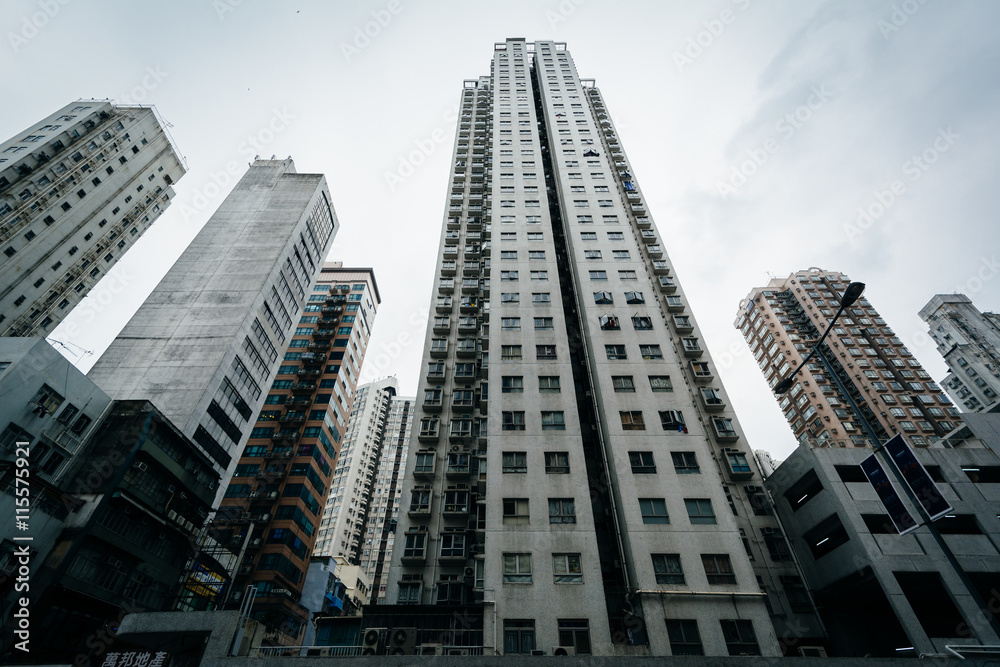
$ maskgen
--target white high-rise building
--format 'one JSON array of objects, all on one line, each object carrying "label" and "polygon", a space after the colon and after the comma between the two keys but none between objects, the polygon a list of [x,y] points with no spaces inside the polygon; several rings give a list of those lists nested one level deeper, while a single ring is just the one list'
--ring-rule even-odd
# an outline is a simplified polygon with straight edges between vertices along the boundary
[{"label": "white high-rise building", "polygon": [[942,383],[956,404],[962,405],[966,412],[1000,412],[1000,315],[989,312],[980,312],[968,297],[962,294],[940,294],[934,296],[919,312],[920,317],[928,324],[930,336],[934,340],[950,371]]},{"label": "white high-rise building", "polygon": [[592,80],[580,79],[564,43],[510,39],[496,45],[490,75],[465,82],[436,273],[403,497],[385,608],[374,608],[371,624],[393,628],[418,620],[423,637],[470,652],[620,655],[778,655],[823,634],[815,616],[801,604],[803,586],[761,486],[761,476],[685,296],[601,95]]},{"label": "white high-rise building", "polygon": [[174,195],[172,186],[187,170],[153,107],[119,106],[109,100],[76,100],[0,145],[0,336],[39,336],[51,331],[111,268],[168,206]]},{"label": "white high-rise building", "polygon": [[317,555],[340,556],[361,567],[372,583],[371,599],[384,598],[401,493],[402,471],[405,464],[414,410],[414,398],[396,397],[397,379],[390,377],[358,387],[340,450],[314,551]]}]

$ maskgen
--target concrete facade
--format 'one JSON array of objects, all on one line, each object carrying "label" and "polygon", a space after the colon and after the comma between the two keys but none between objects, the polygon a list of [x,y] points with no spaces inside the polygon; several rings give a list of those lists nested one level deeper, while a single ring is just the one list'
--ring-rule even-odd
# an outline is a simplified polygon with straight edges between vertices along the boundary
[{"label": "concrete facade", "polygon": [[994,313],[981,313],[966,295],[958,294],[948,295],[936,295],[920,310],[919,315],[928,325],[930,334],[951,372],[945,377],[943,384],[955,402],[963,407],[965,412],[1000,412],[1000,316]]},{"label": "concrete facade", "polygon": [[[775,397],[800,444],[821,447],[865,447],[873,445],[863,428],[862,418],[871,424],[877,437],[884,441],[896,433],[904,433],[914,446],[930,445],[960,425],[959,412],[868,300],[863,297],[845,311],[811,363],[796,376],[796,384],[784,395]],[[742,301],[734,324],[744,336],[768,383],[772,387],[798,367],[828,326],[851,279],[843,273],[812,267],[756,288]]]},{"label": "concrete facade", "polygon": [[323,175],[296,173],[292,160],[256,161],[88,374],[115,399],[148,399],[213,459],[223,480],[231,475],[280,362],[279,350],[283,349],[305,305],[307,292],[320,269],[338,228]]},{"label": "concrete facade", "polygon": [[107,100],[77,100],[0,145],[0,291],[0,336],[32,336],[51,331],[111,268],[170,204],[174,195],[173,186],[187,170],[153,107],[121,106]]},{"label": "concrete facade", "polygon": [[465,630],[447,630],[450,644],[480,644],[486,653],[552,652],[558,646],[593,655],[778,654],[823,634],[810,607],[791,603],[783,583],[801,582],[759,484],[761,477],[621,146],[599,90],[578,75],[564,43],[511,39],[496,45],[490,76],[465,82],[418,395],[418,409],[406,469],[403,500],[386,602],[395,607],[369,608],[382,619],[398,613],[397,626],[452,609]]},{"label": "concrete facade", "polygon": [[[868,450],[799,447],[765,482],[810,587],[820,607],[835,656],[894,656],[900,652],[934,655],[946,652],[945,645],[972,644],[997,645],[997,637],[982,614],[1000,615],[1000,529],[997,525],[997,508],[1000,501],[1000,458],[965,426],[934,446],[916,449],[917,456],[955,511],[934,523],[988,608],[981,609],[925,526],[900,537],[858,464],[872,453]],[[996,424],[980,431],[985,437],[996,438]]]}]

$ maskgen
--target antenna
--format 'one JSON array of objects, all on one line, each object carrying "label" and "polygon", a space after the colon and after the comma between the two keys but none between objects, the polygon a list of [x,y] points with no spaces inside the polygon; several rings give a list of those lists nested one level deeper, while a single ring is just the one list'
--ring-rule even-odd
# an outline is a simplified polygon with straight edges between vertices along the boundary
[{"label": "antenna", "polygon": [[93,351],[89,350],[71,342],[68,343],[51,338],[46,338],[46,341],[52,344],[58,345],[78,357],[82,356],[70,349],[70,345],[78,349],[85,355],[94,355]]}]

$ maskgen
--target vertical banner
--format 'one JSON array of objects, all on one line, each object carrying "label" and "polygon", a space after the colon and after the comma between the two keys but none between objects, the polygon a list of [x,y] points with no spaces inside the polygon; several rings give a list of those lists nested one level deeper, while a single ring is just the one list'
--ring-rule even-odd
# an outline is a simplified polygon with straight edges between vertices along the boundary
[{"label": "vertical banner", "polygon": [[907,534],[917,528],[917,523],[909,512],[896,492],[885,470],[875,454],[872,454],[861,462],[860,466],[874,489],[900,535]]},{"label": "vertical banner", "polygon": [[924,467],[916,458],[914,453],[900,433],[883,445],[891,459],[898,469],[919,503],[927,513],[930,521],[936,520],[954,510],[944,497]]}]

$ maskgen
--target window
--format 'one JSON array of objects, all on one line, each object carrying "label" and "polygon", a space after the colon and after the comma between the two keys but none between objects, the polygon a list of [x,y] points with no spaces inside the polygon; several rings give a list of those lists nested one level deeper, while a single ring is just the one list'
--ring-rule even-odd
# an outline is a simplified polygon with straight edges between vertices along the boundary
[{"label": "window", "polygon": [[546,270],[540,270],[538,271],[530,271],[530,279],[533,281],[547,281],[548,279]]},{"label": "window", "polygon": [[632,291],[626,291],[625,294],[627,304],[640,304],[644,303],[644,297],[642,292]]},{"label": "window", "polygon": [[527,459],[526,452],[503,452],[502,457],[502,473],[513,473],[518,474],[527,472]]},{"label": "window", "polygon": [[670,642],[671,654],[675,656],[688,655],[704,655],[704,652],[696,620],[676,620],[666,619],[668,638]]},{"label": "window", "polygon": [[663,359],[662,352],[659,345],[640,345],[640,353],[643,359],[651,360],[656,359]]},{"label": "window", "polygon": [[[599,281],[607,280],[607,272],[600,270],[593,270],[589,272],[589,276],[590,280],[601,280]],[[604,294],[602,293],[595,293],[595,298],[597,294]]]},{"label": "window", "polygon": [[646,498],[640,498],[639,501],[640,512],[642,517],[643,524],[669,524],[669,518],[664,499]]},{"label": "window", "polygon": [[614,391],[621,393],[635,393],[635,388],[634,382],[632,376],[612,376]]},{"label": "window", "polygon": [[418,582],[400,582],[397,600],[398,604],[418,604],[420,599],[420,588],[421,584]]},{"label": "window", "polygon": [[502,393],[523,393],[523,376],[502,376]]},{"label": "window", "polygon": [[522,359],[521,345],[505,345],[501,347],[501,359],[513,360],[514,359]]},{"label": "window", "polygon": [[561,389],[559,376],[539,376],[539,393],[560,393]]},{"label": "window", "polygon": [[535,330],[552,330],[554,327],[554,321],[552,317],[535,317],[534,320],[534,326]]},{"label": "window", "polygon": [[709,584],[736,584],[736,578],[731,565],[730,557],[725,554],[701,554],[702,562],[707,578]]},{"label": "window", "polygon": [[503,574],[503,583],[515,583],[528,584],[532,583],[532,566],[530,553],[504,553],[503,558],[504,567]]},{"label": "window", "polygon": [[504,619],[504,645],[503,650],[505,655],[514,654],[530,654],[535,648],[535,623],[533,619],[522,620],[516,619]]},{"label": "window", "polygon": [[565,430],[565,423],[564,412],[560,411],[542,411],[541,416],[542,430]]},{"label": "window", "polygon": [[623,360],[627,359],[627,353],[624,345],[605,345],[607,359],[612,360]]},{"label": "window", "polygon": [[559,646],[574,647],[576,655],[589,655],[591,652],[591,647],[589,635],[589,622],[585,619],[558,619],[558,638]]},{"label": "window", "polygon": [[737,620],[720,620],[724,638],[730,655],[740,656],[761,655],[751,620],[739,619]]},{"label": "window", "polygon": [[651,554],[656,583],[661,584],[684,585],[685,579],[682,568],[679,554]]},{"label": "window", "polygon": [[552,555],[552,559],[554,579],[554,583],[558,584],[567,583],[583,583],[583,579],[581,561],[581,554],[577,553],[557,553]]},{"label": "window", "polygon": [[519,317],[512,317],[508,318],[501,318],[501,330],[508,331],[518,331],[521,329]]},{"label": "window", "polygon": [[502,411],[502,430],[509,431],[519,430],[521,431],[525,430],[525,415],[524,411]]},{"label": "window", "polygon": [[556,498],[558,499],[549,499],[549,524],[576,524],[575,503],[573,499]]},{"label": "window", "polygon": [[636,430],[645,430],[645,426],[643,416],[641,411],[620,411],[620,417],[623,430],[627,431]]},{"label": "window", "polygon": [[656,474],[656,469],[652,451],[629,451],[629,457],[631,468],[633,474]]},{"label": "window", "polygon": [[685,499],[685,504],[691,524],[715,524],[717,523],[710,499]]},{"label": "window", "polygon": [[658,411],[663,430],[684,433],[688,432],[681,412],[676,410]]},{"label": "window", "polygon": [[649,376],[649,381],[652,392],[672,392],[672,384],[669,376],[654,375],[656,376]]},{"label": "window", "polygon": [[[603,305],[613,304],[613,297],[612,292],[604,291],[593,292],[595,304],[605,304]],[[603,272],[597,272],[600,273],[605,273]]]},{"label": "window", "polygon": [[532,301],[534,305],[546,305],[550,303],[550,293],[532,293]]},{"label": "window", "polygon": [[545,458],[545,470],[546,474],[568,474],[570,471],[568,452],[546,452],[544,456]]},{"label": "window", "polygon": [[536,345],[536,358],[540,360],[549,360],[557,358],[555,345]]},{"label": "window", "polygon": [[694,452],[683,451],[685,452],[672,452],[671,455],[676,474],[700,474],[700,468],[697,462],[696,456]]},{"label": "window", "polygon": [[517,499],[503,498],[503,525],[525,525],[529,524],[529,504],[528,499]]}]

